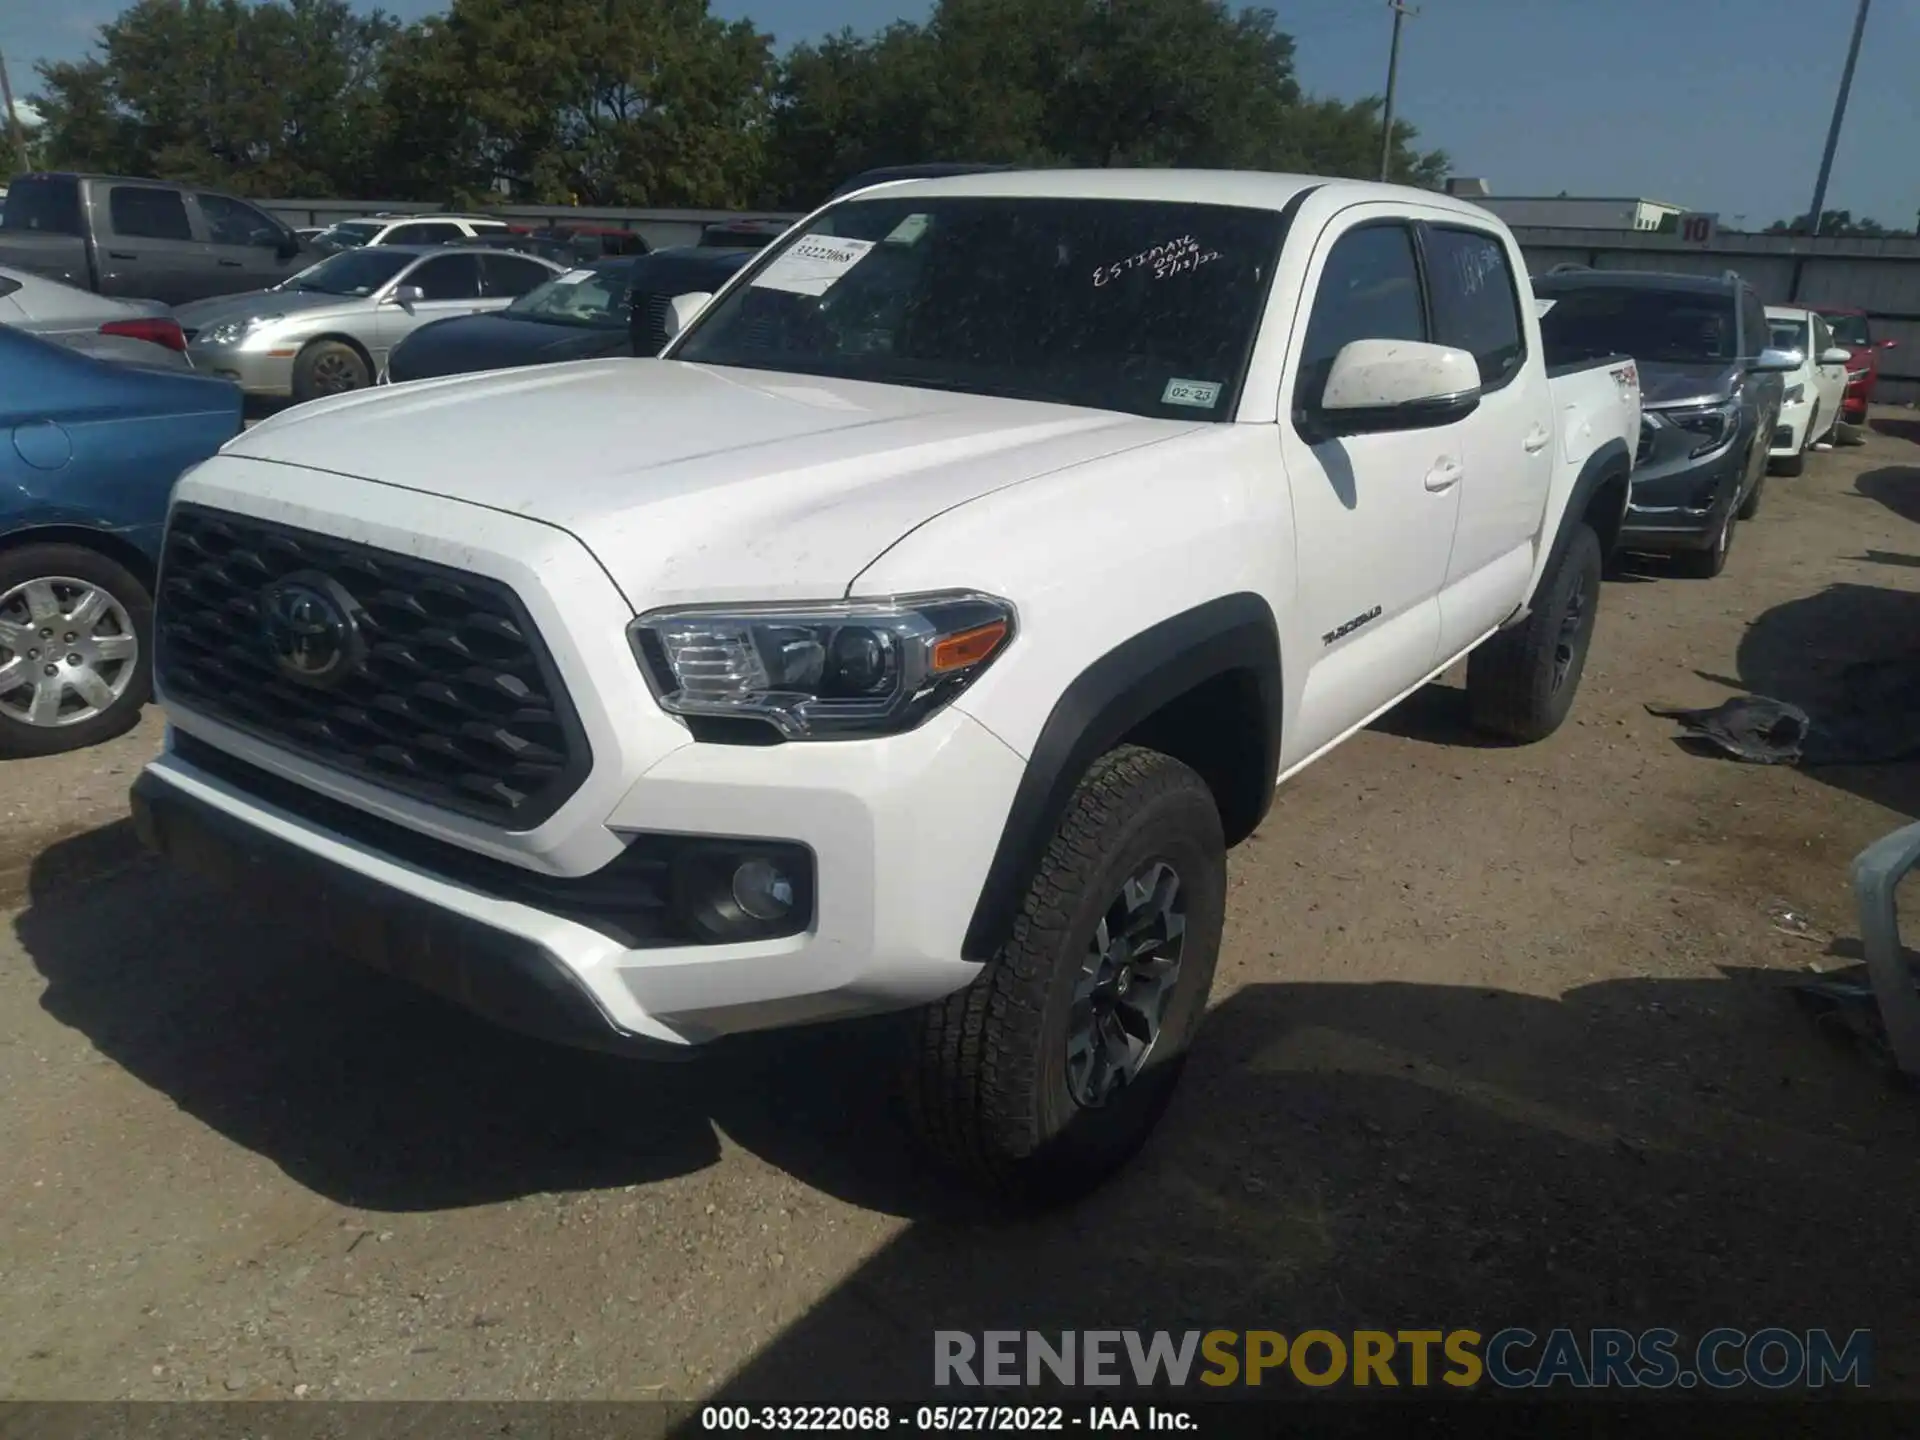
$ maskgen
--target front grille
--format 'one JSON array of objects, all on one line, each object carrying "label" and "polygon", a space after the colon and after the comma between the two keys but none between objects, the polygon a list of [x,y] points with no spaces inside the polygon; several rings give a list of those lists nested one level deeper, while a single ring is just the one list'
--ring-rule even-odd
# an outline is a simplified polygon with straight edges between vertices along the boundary
[{"label": "front grille", "polygon": [[[164,545],[155,624],[157,677],[169,696],[199,713],[357,778],[509,829],[529,829],[546,819],[578,788],[592,762],[586,739],[547,650],[517,595],[497,581],[385,550],[184,503],[174,508]],[[364,655],[326,690],[287,678],[267,640],[259,599],[267,585],[305,572],[328,577],[355,602]]]},{"label": "front grille", "polygon": [[633,297],[632,304],[633,312],[640,317],[638,332],[646,355],[657,355],[668,340],[668,321],[672,297],[663,293],[640,292]]}]

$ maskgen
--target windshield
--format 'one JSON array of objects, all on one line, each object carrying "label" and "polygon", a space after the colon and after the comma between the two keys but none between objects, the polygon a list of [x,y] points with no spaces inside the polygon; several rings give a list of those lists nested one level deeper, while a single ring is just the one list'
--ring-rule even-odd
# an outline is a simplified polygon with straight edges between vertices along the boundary
[{"label": "windshield", "polygon": [[630,263],[616,266],[574,270],[544,283],[515,300],[504,313],[521,318],[597,328],[623,328],[628,324]]},{"label": "windshield", "polygon": [[1769,317],[1770,344],[1773,348],[1806,354],[1809,346],[1808,327],[1805,321]]},{"label": "windshield", "polygon": [[1621,353],[1641,361],[1689,364],[1729,363],[1737,358],[1737,321],[1732,297],[1673,289],[1636,289],[1618,285],[1583,287],[1540,286],[1540,297],[1554,302],[1540,320],[1549,365]]},{"label": "windshield", "polygon": [[1867,317],[1859,314],[1829,314],[1823,316],[1830,324],[1835,344],[1854,349],[1868,348],[1871,344]]},{"label": "windshield", "polygon": [[384,225],[359,222],[342,222],[329,227],[321,232],[317,238],[322,241],[348,247],[357,247],[366,245],[383,229]]},{"label": "windshield", "polygon": [[417,259],[413,253],[377,248],[345,251],[332,256],[300,273],[289,285],[292,290],[346,296],[368,296]]},{"label": "windshield", "polygon": [[702,315],[671,355],[675,360],[818,375],[1071,404],[1157,417],[1230,421],[1283,230],[1277,211],[1147,201],[928,197],[854,200],[837,205],[765,256],[749,279]]}]

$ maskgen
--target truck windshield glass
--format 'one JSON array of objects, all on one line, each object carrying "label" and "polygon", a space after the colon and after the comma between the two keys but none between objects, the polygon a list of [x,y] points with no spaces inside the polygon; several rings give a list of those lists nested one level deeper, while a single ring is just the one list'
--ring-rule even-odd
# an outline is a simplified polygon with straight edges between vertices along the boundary
[{"label": "truck windshield glass", "polygon": [[368,296],[419,257],[413,252],[375,248],[349,251],[336,254],[300,273],[289,287],[299,291],[346,296]]},{"label": "truck windshield glass", "polygon": [[520,318],[595,328],[623,328],[629,323],[628,277],[633,267],[628,263],[577,271],[554,277],[515,300],[504,313]]},{"label": "truck windshield glass", "polygon": [[1732,297],[1673,290],[1601,286],[1589,288],[1542,286],[1538,294],[1555,302],[1539,322],[1549,365],[1622,353],[1641,361],[1687,364],[1729,363],[1738,356],[1738,326]]},{"label": "truck windshield glass", "polygon": [[1773,348],[1806,353],[1808,348],[1808,328],[1804,321],[1774,318],[1769,320],[1770,344]]},{"label": "truck windshield glass", "polygon": [[1831,328],[1836,344],[1856,349],[1868,347],[1870,343],[1869,332],[1866,316],[1857,314],[1826,314],[1826,318]]},{"label": "truck windshield glass", "polygon": [[804,233],[783,239],[748,280],[698,319],[671,357],[688,362],[790,372],[1070,404],[1165,418],[1230,421],[1283,232],[1278,212],[1222,206],[1119,200],[929,197],[852,200],[827,211]]}]

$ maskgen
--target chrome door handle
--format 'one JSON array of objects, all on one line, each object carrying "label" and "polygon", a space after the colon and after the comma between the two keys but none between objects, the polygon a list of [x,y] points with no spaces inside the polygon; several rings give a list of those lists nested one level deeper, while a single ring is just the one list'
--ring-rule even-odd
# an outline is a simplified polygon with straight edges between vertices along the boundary
[{"label": "chrome door handle", "polygon": [[1528,454],[1536,454],[1545,449],[1551,440],[1551,432],[1544,427],[1537,426],[1524,438],[1523,447]]},{"label": "chrome door handle", "polygon": [[1459,482],[1463,474],[1463,467],[1459,461],[1448,456],[1437,461],[1427,473],[1424,482],[1425,489],[1430,492],[1444,492]]}]

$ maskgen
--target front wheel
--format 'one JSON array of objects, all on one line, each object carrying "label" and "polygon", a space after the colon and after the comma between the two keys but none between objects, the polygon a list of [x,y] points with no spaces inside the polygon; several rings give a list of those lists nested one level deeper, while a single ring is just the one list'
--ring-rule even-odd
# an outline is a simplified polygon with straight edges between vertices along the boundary
[{"label": "front wheel", "polygon": [[1697,579],[1713,579],[1724,571],[1730,551],[1739,507],[1730,502],[1709,546],[1705,550],[1679,551],[1675,558],[1675,567],[1682,576]]},{"label": "front wheel", "polygon": [[0,758],[43,756],[78,749],[112,738],[132,727],[150,691],[148,645],[152,622],[151,600],[140,581],[119,564],[96,551],[68,544],[43,544],[0,553]]},{"label": "front wheel", "polygon": [[1543,739],[1559,728],[1569,712],[1584,669],[1597,615],[1603,564],[1600,540],[1590,525],[1578,523],[1553,568],[1542,578],[1538,604],[1520,624],[1492,636],[1469,656],[1467,688],[1472,719],[1477,727],[1523,744]]},{"label": "front wheel", "polygon": [[358,390],[371,384],[372,376],[366,359],[352,346],[339,341],[321,340],[309,343],[295,359],[291,384],[293,399],[302,403],[316,398]]},{"label": "front wheel", "polygon": [[1011,936],[970,986],[921,1012],[905,1087],[917,1130],[937,1160],[999,1203],[1022,1206],[1063,1200],[1094,1188],[1142,1146],[1170,1098],[1206,1003],[1219,951],[1225,902],[1225,848],[1220,818],[1208,786],[1185,764],[1156,751],[1124,745],[1097,759],[1082,779],[1029,887]]}]

